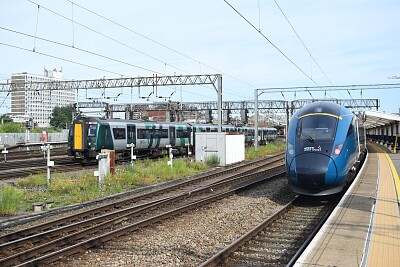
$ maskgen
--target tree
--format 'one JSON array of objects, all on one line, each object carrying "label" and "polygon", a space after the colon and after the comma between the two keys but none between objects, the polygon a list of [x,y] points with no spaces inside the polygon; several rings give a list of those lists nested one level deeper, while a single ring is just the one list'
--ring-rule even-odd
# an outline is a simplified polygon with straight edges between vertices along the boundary
[{"label": "tree", "polygon": [[67,126],[71,123],[72,119],[72,115],[75,109],[71,106],[66,106],[62,107],[54,107],[52,112],[52,116],[49,124],[55,127],[63,129],[63,128],[67,128]]},{"label": "tree", "polygon": [[8,115],[6,114],[4,114],[0,116],[0,120],[1,124],[12,122],[13,122],[12,118]]}]

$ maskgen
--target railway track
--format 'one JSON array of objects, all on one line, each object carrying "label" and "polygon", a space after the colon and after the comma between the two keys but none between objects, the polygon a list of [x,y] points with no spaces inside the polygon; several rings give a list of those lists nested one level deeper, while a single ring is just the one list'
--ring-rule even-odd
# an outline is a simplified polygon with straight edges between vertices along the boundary
[{"label": "railway track", "polygon": [[318,231],[340,200],[341,194],[322,198],[317,198],[297,197],[273,215],[233,242],[203,263],[200,267],[221,266],[292,266]]},{"label": "railway track", "polygon": [[[5,179],[24,177],[34,174],[46,172],[47,168],[47,159],[32,159],[30,160],[21,160],[10,162],[4,162],[0,163],[0,180],[7,180]],[[53,168],[52,166],[52,171],[64,172],[83,168],[80,164],[73,161],[71,157],[65,156],[63,157],[55,157],[51,159],[56,162]]]},{"label": "railway track", "polygon": [[0,266],[27,266],[48,263],[97,245],[122,235],[181,213],[231,195],[248,186],[266,179],[275,177],[284,173],[283,153],[278,156],[253,162],[252,166],[237,166],[209,175],[205,175],[192,180],[185,180],[179,183],[159,189],[149,193],[108,204],[79,213],[47,222],[5,235],[0,237],[0,249],[1,253]]},{"label": "railway track", "polygon": [[[4,153],[2,157],[0,156],[0,164],[9,163],[15,160],[19,160],[34,159],[43,158],[44,156],[43,151],[41,150],[36,149],[34,150],[18,150],[14,151],[12,150],[7,153],[6,158],[4,157]],[[67,154],[67,148],[65,147],[58,147],[60,148],[55,148],[51,150],[51,155],[54,156],[62,156]]]}]

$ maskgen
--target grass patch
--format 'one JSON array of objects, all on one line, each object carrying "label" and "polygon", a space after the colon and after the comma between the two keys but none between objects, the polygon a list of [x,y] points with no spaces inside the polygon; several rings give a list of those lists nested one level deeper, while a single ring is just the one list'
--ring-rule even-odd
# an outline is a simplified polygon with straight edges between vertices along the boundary
[{"label": "grass patch", "polygon": [[[39,202],[43,202],[47,200],[54,200],[53,206],[64,206],[72,204],[79,203],[145,186],[167,181],[191,175],[208,170],[210,167],[204,163],[190,162],[183,159],[178,159],[174,160],[172,169],[167,165],[168,157],[157,161],[148,160],[136,161],[133,170],[130,165],[117,167],[115,176],[107,175],[100,190],[98,184],[98,178],[93,175],[93,171],[78,172],[70,173],[52,173],[50,186],[47,187],[46,180],[46,173],[28,176],[30,177],[18,180],[17,185],[18,188],[8,187],[0,187],[1,198],[8,199],[6,203],[13,203],[13,211],[5,208],[4,214],[12,215],[22,211],[32,211],[32,203]],[[1,200],[1,206],[6,202]],[[3,208],[1,207],[0,213],[3,213]],[[10,193],[14,198],[9,197]]]},{"label": "grass patch", "polygon": [[[169,158],[164,158],[157,161],[147,160],[136,161],[133,168],[129,165],[123,166],[117,166],[115,175],[106,177],[101,190],[98,186],[98,179],[93,175],[93,171],[66,173],[52,173],[50,187],[46,183],[46,173],[32,175],[24,179],[19,179],[16,185],[18,188],[7,186],[0,187],[0,216],[10,216],[22,211],[32,211],[32,203],[39,202],[43,202],[47,200],[54,200],[53,206],[64,206],[72,204],[79,203],[141,187],[171,180],[191,175],[208,170],[211,167],[219,165],[220,161],[219,157],[215,154],[208,157],[205,161],[207,163],[197,162],[191,162],[184,159],[177,159],[173,160],[173,169],[167,163]],[[274,142],[264,146],[260,146],[257,152],[252,148],[246,148],[246,159],[254,159],[269,154],[273,154],[285,150],[286,146],[284,142]]]},{"label": "grass patch", "polygon": [[207,165],[215,167],[215,166],[219,166],[220,164],[220,159],[218,155],[219,154],[214,153],[214,154],[209,155],[206,157],[205,158],[205,162]]},{"label": "grass patch", "polygon": [[285,151],[286,147],[286,143],[284,142],[271,142],[264,146],[258,146],[259,150],[255,151],[254,147],[249,147],[245,149],[245,159],[250,160],[252,160],[266,155],[273,154],[280,152]]},{"label": "grass patch", "polygon": [[17,189],[10,186],[4,186],[0,188],[0,216],[10,216],[15,215],[19,211],[20,201],[22,193],[21,191]]}]

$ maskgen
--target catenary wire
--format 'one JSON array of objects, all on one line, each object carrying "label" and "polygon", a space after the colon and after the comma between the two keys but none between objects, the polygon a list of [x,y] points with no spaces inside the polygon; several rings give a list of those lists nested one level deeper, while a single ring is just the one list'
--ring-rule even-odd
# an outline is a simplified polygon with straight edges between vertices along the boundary
[{"label": "catenary wire", "polygon": [[228,5],[243,19],[255,30],[266,40],[281,54],[305,76],[312,81],[315,85],[319,86],[316,82],[295,63],[281,50],[273,43],[269,39],[269,38],[260,31],[245,17],[235,8],[226,0],[223,1]]},{"label": "catenary wire", "polygon": [[[43,6],[31,0],[26,0],[29,2],[35,5],[37,5],[46,10],[49,12],[61,17],[78,25],[86,29],[106,38],[124,46],[135,51],[153,59],[159,62],[169,66],[180,71],[189,74],[186,71],[170,64],[165,62],[162,60],[143,52],[129,45],[117,40],[94,29],[82,24],[63,15],[50,9]],[[230,89],[225,88],[224,93],[227,94],[240,97],[242,98],[245,96],[241,95],[238,95],[234,93],[226,92]],[[198,61],[196,61],[208,67],[211,67]],[[84,8],[75,3],[74,4],[79,7]],[[227,76],[232,77],[222,72],[220,72]],[[203,86],[202,87],[208,88],[210,87]],[[217,71],[219,71],[213,68],[211,68]],[[123,27],[127,29],[129,28]]]},{"label": "catenary wire", "polygon": [[289,20],[286,15],[283,11],[279,5],[276,0],[273,0],[284,17],[296,35],[308,53],[312,59],[316,64],[320,70],[332,86],[333,84],[326,74],[320,66],[309,50],[308,48],[303,41],[295,29],[292,24]]},{"label": "catenary wire", "polygon": [[202,62],[177,50],[170,47],[142,34],[127,27],[98,13],[94,12],[94,11],[84,7],[70,0],[65,0],[67,1],[82,9],[97,16],[118,26],[128,31],[148,40],[169,50],[182,56],[200,64],[205,66],[233,79],[249,86],[255,88],[256,86],[249,84],[249,83],[239,79],[220,70]]},{"label": "catenary wire", "polygon": [[[75,61],[67,59],[52,55],[37,51],[32,51],[32,50],[17,46],[0,42],[0,46],[1,45],[17,49],[33,53],[36,53],[44,56],[53,58],[71,63],[75,64],[94,69],[113,74],[120,76],[130,77],[132,76],[122,74],[108,70],[93,66]],[[189,91],[183,91],[190,94],[208,98],[210,99],[214,99],[207,96],[194,93]]]}]

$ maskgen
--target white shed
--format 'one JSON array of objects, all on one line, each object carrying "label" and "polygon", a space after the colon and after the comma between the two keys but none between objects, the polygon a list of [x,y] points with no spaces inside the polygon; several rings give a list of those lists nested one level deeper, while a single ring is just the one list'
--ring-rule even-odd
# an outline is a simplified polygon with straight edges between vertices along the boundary
[{"label": "white shed", "polygon": [[207,132],[205,133],[195,133],[195,157],[196,161],[206,161],[208,157],[216,154],[220,160],[220,166],[224,166],[245,160],[245,139],[244,134],[240,133],[235,133],[223,132],[219,133],[211,132]]}]

